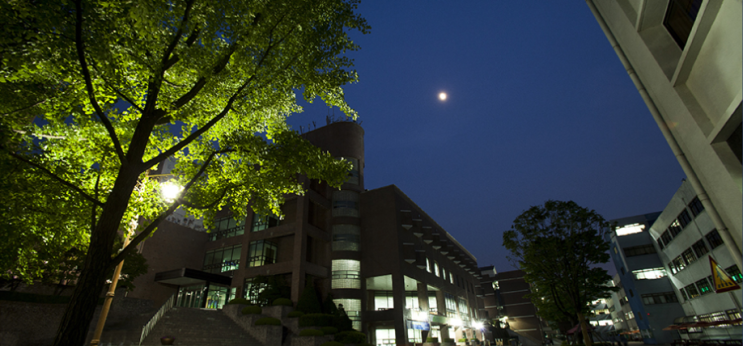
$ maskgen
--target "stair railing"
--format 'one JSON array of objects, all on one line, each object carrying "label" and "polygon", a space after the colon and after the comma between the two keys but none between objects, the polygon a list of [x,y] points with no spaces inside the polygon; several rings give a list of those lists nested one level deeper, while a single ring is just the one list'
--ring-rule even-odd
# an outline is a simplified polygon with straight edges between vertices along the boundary
[{"label": "stair railing", "polygon": [[174,306],[175,300],[175,294],[173,294],[161,307],[145,326],[143,327],[141,337],[139,343],[140,346],[144,340],[153,329],[162,316],[167,312]]}]

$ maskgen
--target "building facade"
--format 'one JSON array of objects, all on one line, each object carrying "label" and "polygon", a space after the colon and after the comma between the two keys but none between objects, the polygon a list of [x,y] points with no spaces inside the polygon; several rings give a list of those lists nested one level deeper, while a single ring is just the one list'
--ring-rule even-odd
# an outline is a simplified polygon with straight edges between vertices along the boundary
[{"label": "building facade", "polygon": [[[743,279],[740,269],[728,249],[706,210],[688,181],[684,181],[667,206],[647,232],[653,239],[662,265],[667,274],[683,310],[676,322],[716,322],[741,319],[741,290],[728,292],[716,293],[710,259],[714,259],[720,267],[741,286]],[[681,331],[683,338],[697,339],[706,338],[727,338],[731,331],[740,337],[740,322],[734,327],[728,323],[704,328],[691,328]]]},{"label": "building facade", "polygon": [[305,138],[322,149],[352,162],[353,168],[341,189],[332,189],[325,184],[300,177],[307,190],[304,196],[288,195],[282,207],[283,218],[249,212],[245,222],[237,222],[227,213],[219,214],[214,229],[207,233],[198,230],[187,221],[166,223],[141,248],[150,265],[150,272],[134,281],[137,289],[128,296],[151,299],[160,304],[176,293],[178,306],[219,308],[232,298],[239,297],[254,300],[253,294],[261,290],[255,281],[258,276],[278,281],[287,290],[292,301],[296,303],[307,285],[313,285],[323,298],[331,294],[336,305],[342,304],[357,330],[364,331],[375,345],[426,341],[427,337],[442,339],[482,338],[482,333],[476,327],[481,319],[478,309],[480,299],[475,292],[479,282],[476,258],[394,185],[366,191],[364,184],[364,131],[358,124],[351,122],[336,122],[304,134]]},{"label": "building facade", "polygon": [[741,159],[741,101],[743,97],[743,25],[741,0],[588,0],[587,3],[639,92],[684,171],[697,197],[706,210],[737,265],[741,268],[741,240],[743,232],[742,172]]},{"label": "building facade", "polygon": [[621,289],[616,292],[619,305],[614,305],[613,318],[619,322],[615,326],[615,333],[628,335],[629,338],[641,339],[647,344],[668,344],[678,337],[676,331],[664,331],[663,329],[672,324],[675,319],[683,315],[683,310],[663,262],[656,249],[656,243],[650,233],[650,228],[661,213],[660,212],[613,220],[610,222],[616,222],[617,228],[609,234],[610,254],[617,271],[614,282]]}]

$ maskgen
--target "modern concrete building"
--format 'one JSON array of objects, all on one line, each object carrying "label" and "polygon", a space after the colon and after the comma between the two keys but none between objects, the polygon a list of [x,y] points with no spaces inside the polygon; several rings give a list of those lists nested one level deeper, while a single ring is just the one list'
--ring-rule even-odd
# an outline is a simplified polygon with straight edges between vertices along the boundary
[{"label": "modern concrete building", "polygon": [[545,341],[544,323],[537,313],[537,309],[526,295],[531,293],[530,285],[524,280],[524,271],[518,270],[497,273],[493,266],[479,268],[481,272],[480,282],[483,292],[483,312],[488,318],[497,320],[504,324],[508,323],[508,328],[526,340],[519,340],[526,345],[543,345]]},{"label": "modern concrete building", "polygon": [[227,214],[220,214],[211,233],[199,232],[187,222],[165,224],[143,245],[142,252],[150,264],[150,272],[136,279],[137,290],[128,296],[151,299],[160,304],[176,293],[179,306],[218,308],[234,297],[256,298],[251,295],[255,277],[262,276],[282,281],[288,289],[292,301],[297,302],[307,284],[313,284],[322,297],[332,293],[335,304],[343,304],[355,328],[368,334],[372,343],[378,345],[425,342],[427,336],[442,339],[483,338],[476,326],[481,318],[477,308],[480,300],[475,291],[480,275],[475,257],[394,185],[368,190],[364,187],[364,131],[358,124],[351,122],[336,122],[303,135],[311,142],[334,155],[351,161],[354,167],[340,190],[331,189],[326,184],[299,178],[308,190],[304,196],[288,195],[282,209],[285,218],[250,213],[244,223],[238,224]]},{"label": "modern concrete building", "polygon": [[743,232],[742,172],[741,159],[741,101],[743,97],[743,4],[738,0],[587,0],[588,5],[638,90],[685,173],[694,192],[737,265],[741,268],[741,240]]},{"label": "modern concrete building", "polygon": [[649,231],[651,226],[661,213],[657,212],[614,220],[610,222],[616,222],[617,228],[609,234],[610,254],[617,271],[614,284],[621,289],[616,293],[619,301],[619,308],[612,304],[615,308],[613,314],[615,320],[621,320],[615,326],[615,333],[628,335],[629,338],[641,339],[647,344],[668,344],[678,337],[676,331],[664,331],[663,329],[672,324],[675,319],[684,315],[676,293],[662,261],[659,257],[656,248],[656,244]]},{"label": "modern concrete building", "polygon": [[[716,293],[710,263],[710,256],[734,280],[743,285],[743,277],[740,270],[711,218],[688,181],[684,181],[667,206],[647,232],[653,239],[660,260],[677,295],[683,309],[676,321],[690,323],[702,321],[718,323],[722,321],[741,319],[741,291],[737,290],[730,292]],[[728,338],[732,334],[740,338],[740,321],[734,327],[728,323],[702,328],[691,328],[681,331],[683,338],[697,339],[718,338]]]}]

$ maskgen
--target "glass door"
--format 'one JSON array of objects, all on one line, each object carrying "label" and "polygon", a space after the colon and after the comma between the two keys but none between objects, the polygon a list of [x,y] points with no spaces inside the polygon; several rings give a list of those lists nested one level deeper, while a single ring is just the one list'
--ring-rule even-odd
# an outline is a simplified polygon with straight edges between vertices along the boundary
[{"label": "glass door", "polygon": [[202,308],[202,300],[204,287],[203,283],[198,285],[188,286],[179,288],[178,299],[176,306],[180,307],[197,308]]}]

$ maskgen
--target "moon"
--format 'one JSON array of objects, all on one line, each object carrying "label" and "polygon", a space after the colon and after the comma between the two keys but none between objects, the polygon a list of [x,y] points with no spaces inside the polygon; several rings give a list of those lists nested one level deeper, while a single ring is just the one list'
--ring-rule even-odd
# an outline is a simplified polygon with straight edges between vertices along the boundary
[{"label": "moon", "polygon": [[438,97],[441,101],[445,101],[447,98],[447,94],[444,92],[440,92],[442,93],[439,93]]}]

